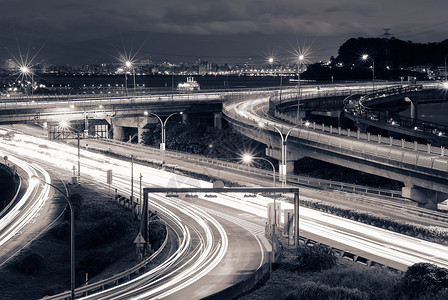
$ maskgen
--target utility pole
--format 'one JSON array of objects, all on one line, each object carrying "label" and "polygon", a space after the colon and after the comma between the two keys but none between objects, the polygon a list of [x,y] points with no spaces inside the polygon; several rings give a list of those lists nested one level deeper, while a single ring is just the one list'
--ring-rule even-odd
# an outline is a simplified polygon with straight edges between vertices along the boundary
[{"label": "utility pole", "polygon": [[133,176],[134,171],[133,173],[134,161],[134,157],[135,156],[131,155],[131,194],[130,199],[132,204],[133,200],[133,181],[134,183]]}]

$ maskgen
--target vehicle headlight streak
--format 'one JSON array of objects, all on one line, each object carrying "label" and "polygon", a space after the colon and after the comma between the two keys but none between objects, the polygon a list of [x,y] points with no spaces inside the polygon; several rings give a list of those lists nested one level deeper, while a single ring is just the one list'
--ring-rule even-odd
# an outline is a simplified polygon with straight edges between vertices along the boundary
[{"label": "vehicle headlight streak", "polygon": [[[42,191],[34,201],[30,201],[36,194],[40,184],[31,182],[30,183],[24,194],[17,203],[10,208],[9,212],[0,219],[0,246],[6,243],[17,234],[20,234],[21,230],[36,217],[37,217],[39,212],[45,203],[50,191],[49,186],[46,185],[42,187]],[[36,176],[40,173],[42,174],[47,182],[50,182],[49,174],[44,170],[37,166],[29,164],[18,159],[8,153],[8,159],[19,168],[23,169],[27,174],[28,177]]]}]

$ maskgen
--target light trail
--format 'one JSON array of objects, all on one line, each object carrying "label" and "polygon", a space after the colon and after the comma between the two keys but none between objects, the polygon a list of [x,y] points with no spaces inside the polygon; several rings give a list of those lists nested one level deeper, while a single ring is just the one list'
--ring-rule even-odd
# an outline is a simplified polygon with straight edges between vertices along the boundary
[{"label": "light trail", "polygon": [[[27,187],[22,197],[3,214],[0,219],[0,247],[11,241],[16,235],[20,235],[26,225],[34,221],[39,215],[40,210],[44,206],[50,192],[49,186],[47,185],[40,187],[40,184],[31,181]],[[5,151],[2,155],[7,154],[8,160],[26,173],[28,178],[25,178],[26,180],[33,176],[37,176],[44,177],[45,181],[50,182],[49,174],[41,168],[35,165],[21,161],[10,153]],[[0,263],[1,266],[7,259],[6,259]]]},{"label": "light trail", "polygon": [[[127,297],[168,297],[177,291],[174,286],[185,288],[188,284],[197,281],[219,263],[228,244],[225,232],[210,214],[184,201],[160,195],[151,195],[150,207],[157,210],[177,232],[179,247],[175,253],[160,266],[148,273],[132,280],[127,283],[87,297],[86,299],[123,299]],[[343,243],[355,253],[357,249],[375,256],[384,257],[388,260],[403,265],[408,266],[416,262],[428,261],[447,267],[448,261],[441,253],[448,253],[448,247],[415,239],[388,231],[301,207],[299,227],[302,235],[312,233],[327,239]],[[16,149],[19,154],[34,160],[57,162],[58,166],[69,173],[77,158],[77,148],[70,146],[24,136],[18,134],[16,140],[0,143],[0,148]],[[86,151],[81,149],[81,166],[83,176],[99,185],[105,185],[107,169],[114,169],[113,188],[117,188],[122,194],[130,195],[130,162],[122,161]],[[234,217],[257,222],[262,228],[266,215],[266,204],[274,201],[268,197],[245,198],[240,194],[218,194],[216,198],[206,198],[204,194],[198,194],[198,198],[219,207],[225,206],[240,212]],[[143,175],[142,186],[195,187],[211,187],[211,183],[174,174],[134,163],[134,179],[138,183],[139,173]],[[282,205],[282,209],[292,209],[292,204],[278,200]],[[185,217],[181,220],[177,215],[184,212]],[[39,146],[43,144],[47,147]]]}]

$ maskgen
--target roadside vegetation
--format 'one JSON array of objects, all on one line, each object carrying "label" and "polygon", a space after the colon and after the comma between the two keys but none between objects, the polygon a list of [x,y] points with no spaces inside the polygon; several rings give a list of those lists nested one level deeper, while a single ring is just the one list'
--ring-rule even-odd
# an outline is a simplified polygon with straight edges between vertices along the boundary
[{"label": "roadside vegetation", "polygon": [[[137,235],[140,222],[132,211],[113,201],[107,194],[81,186],[71,188],[71,199],[75,208],[76,243],[76,287],[85,284],[87,278],[91,282],[106,278],[111,275],[123,271],[139,262],[133,241]],[[37,299],[44,296],[62,292],[70,289],[70,214],[67,208],[57,223],[37,240],[19,254],[0,270],[0,299]],[[160,236],[164,236],[164,228],[159,228],[160,224],[152,223],[151,231],[158,235],[152,240],[154,248],[160,245]],[[34,284],[28,284],[31,280]]]},{"label": "roadside vegetation", "polygon": [[9,167],[4,164],[0,163],[0,211],[2,211],[9,203],[14,196],[19,186],[20,181],[18,175],[13,172]]},{"label": "roadside vegetation", "polygon": [[328,300],[332,299],[365,300],[401,300],[414,299],[427,300],[432,299],[437,300],[448,299],[448,269],[440,268],[432,264],[422,263],[416,264],[408,268],[407,272],[401,272],[386,268],[378,267],[369,267],[335,256],[330,247],[322,245],[308,246],[301,245],[296,249],[291,247],[283,248],[278,262],[274,264],[270,278],[262,285],[257,287],[249,293],[237,299],[242,300],[266,300],[270,299],[287,300]]}]

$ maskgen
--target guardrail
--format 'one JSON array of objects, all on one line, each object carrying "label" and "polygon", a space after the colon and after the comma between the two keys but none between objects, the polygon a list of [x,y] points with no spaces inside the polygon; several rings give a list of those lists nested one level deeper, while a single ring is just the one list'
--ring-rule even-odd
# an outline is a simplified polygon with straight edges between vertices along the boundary
[{"label": "guardrail", "polygon": [[[167,229],[164,241],[157,251],[156,251],[150,256],[142,262],[131,268],[113,276],[103,280],[76,288],[75,291],[75,296],[86,296],[88,293],[97,291],[98,290],[104,290],[106,286],[110,286],[117,285],[120,281],[129,280],[133,274],[138,275],[152,260],[156,258],[159,253],[163,250],[167,243],[168,239],[168,231]],[[57,295],[47,296],[42,298],[43,300],[54,299],[70,299],[71,291],[66,291]]]},{"label": "guardrail", "polygon": [[[330,180],[320,179],[290,174],[287,179],[294,183],[322,189],[335,189],[349,192],[396,198],[402,198],[401,191],[380,189],[376,188],[357,185],[348,183],[338,182]],[[268,170],[242,164],[210,158],[198,155],[190,154],[178,151],[170,150],[165,150],[165,157],[175,158],[181,160],[187,160],[211,165],[232,170],[236,170],[253,174],[264,176],[270,179],[272,178],[272,170]],[[113,144],[126,146],[153,154],[160,154],[161,149],[146,146],[107,139],[103,139],[104,142]]]},{"label": "guardrail", "polygon": [[[442,172],[441,176],[445,176],[448,171],[448,162],[446,152],[444,147],[434,147],[428,144],[424,145],[418,144],[417,142],[411,143],[404,140],[397,140],[390,137],[386,138],[368,133],[364,134],[359,131],[353,132],[348,129],[344,131],[341,127],[335,128],[324,124],[308,123],[277,112],[275,116],[295,124],[300,124],[300,128],[295,128],[290,132],[291,138],[297,138],[306,143],[326,149],[330,151],[364,159],[369,159],[406,169],[417,170],[419,169],[425,172]],[[225,104],[223,111],[228,118],[241,122],[242,126],[248,126],[259,131],[259,120],[256,120],[242,116],[233,111],[227,110]],[[276,135],[277,133],[274,125],[267,124],[264,129]],[[284,135],[291,127],[281,127],[279,129]]]}]

